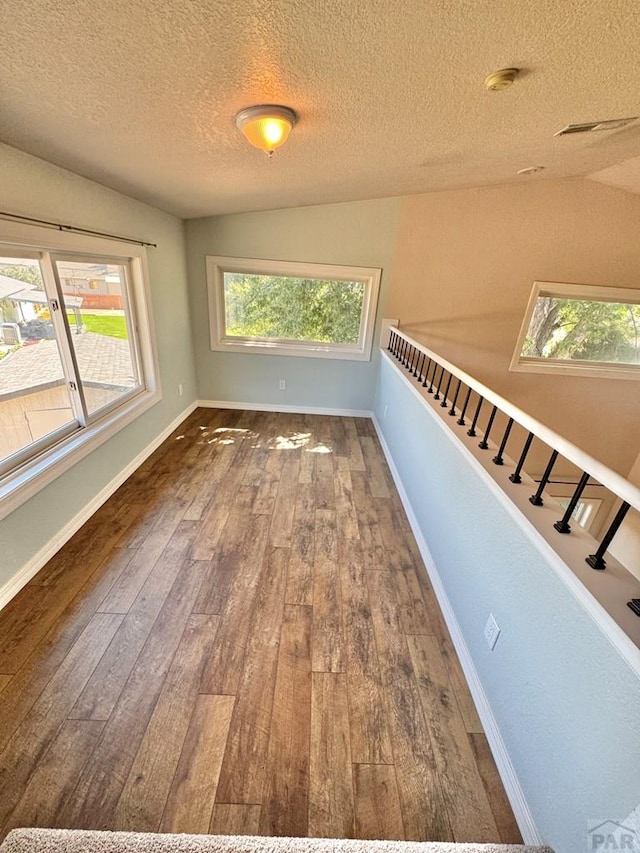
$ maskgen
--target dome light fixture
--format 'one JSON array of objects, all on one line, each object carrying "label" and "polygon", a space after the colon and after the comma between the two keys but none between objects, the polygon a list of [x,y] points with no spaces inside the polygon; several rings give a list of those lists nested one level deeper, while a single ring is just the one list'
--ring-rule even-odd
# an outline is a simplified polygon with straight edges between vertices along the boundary
[{"label": "dome light fixture", "polygon": [[504,90],[511,87],[516,79],[520,71],[518,68],[505,68],[488,75],[485,79],[485,86],[488,91],[496,92]]},{"label": "dome light fixture", "polygon": [[237,114],[235,120],[236,125],[250,143],[264,152],[271,157],[275,149],[285,143],[291,130],[297,121],[297,114],[290,108],[285,106],[268,104],[255,106],[244,109]]}]

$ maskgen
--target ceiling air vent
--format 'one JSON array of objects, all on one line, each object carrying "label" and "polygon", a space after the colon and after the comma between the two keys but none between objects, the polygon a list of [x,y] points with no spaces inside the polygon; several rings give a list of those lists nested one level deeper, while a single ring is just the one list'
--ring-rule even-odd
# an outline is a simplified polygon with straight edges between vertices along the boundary
[{"label": "ceiling air vent", "polygon": [[621,128],[635,121],[638,117],[632,117],[617,119],[589,122],[568,125],[553,135],[556,136],[597,131],[607,131]]}]

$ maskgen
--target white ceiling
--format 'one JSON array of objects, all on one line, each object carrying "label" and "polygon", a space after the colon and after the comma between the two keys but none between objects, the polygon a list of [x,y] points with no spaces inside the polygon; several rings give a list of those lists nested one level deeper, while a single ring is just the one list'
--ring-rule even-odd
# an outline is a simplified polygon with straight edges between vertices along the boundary
[{"label": "white ceiling", "polygon": [[[640,171],[632,159],[640,156],[640,121],[622,130],[556,138],[552,134],[568,123],[640,115],[640,9],[637,0],[276,0],[4,0],[0,34],[0,140],[138,198],[185,217],[341,201],[554,177],[616,172],[612,183],[640,192]],[[250,104],[280,102],[300,113],[289,141],[271,160],[248,144],[234,126],[234,113]],[[482,82],[489,72],[510,65],[524,71],[509,91],[488,94]],[[543,164],[546,171],[528,178],[515,177],[516,169]]]}]

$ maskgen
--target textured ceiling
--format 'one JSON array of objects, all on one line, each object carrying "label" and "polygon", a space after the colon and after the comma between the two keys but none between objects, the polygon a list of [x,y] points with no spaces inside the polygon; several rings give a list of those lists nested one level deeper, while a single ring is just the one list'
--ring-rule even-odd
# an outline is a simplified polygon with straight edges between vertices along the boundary
[{"label": "textured ceiling", "polygon": [[[640,122],[621,130],[555,138],[552,134],[566,124],[640,114],[640,8],[635,0],[269,0],[4,0],[0,36],[0,140],[129,194],[186,217],[349,200],[599,172],[640,155]],[[270,160],[246,143],[234,126],[234,113],[250,104],[280,102],[296,109],[300,119],[287,144]],[[488,94],[482,82],[488,73],[508,65],[525,69],[511,90]],[[547,169],[535,176],[515,178],[516,169],[541,164]],[[627,189],[640,190],[637,167]]]}]

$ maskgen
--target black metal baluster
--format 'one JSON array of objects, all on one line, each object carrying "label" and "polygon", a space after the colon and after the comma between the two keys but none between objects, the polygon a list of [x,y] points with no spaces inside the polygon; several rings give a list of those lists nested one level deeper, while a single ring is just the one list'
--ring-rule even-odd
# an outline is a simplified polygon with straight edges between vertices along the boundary
[{"label": "black metal baluster", "polygon": [[501,466],[504,464],[503,456],[510,433],[514,422],[514,418],[510,418],[504,433],[502,441],[499,448],[498,453],[493,459],[494,464]]},{"label": "black metal baluster", "polygon": [[590,475],[584,471],[576,488],[572,497],[562,518],[553,525],[556,530],[561,533],[566,534],[571,533],[571,528],[569,522],[582,493],[588,482]]},{"label": "black metal baluster", "polygon": [[[418,356],[415,363],[414,368],[413,375],[414,377],[418,377],[418,366],[420,363],[420,357],[421,353],[422,352],[418,351]],[[423,358],[424,360],[424,354],[422,354]]]},{"label": "black metal baluster", "polygon": [[403,345],[402,347],[400,361],[403,366],[405,362],[405,356],[409,346],[408,341],[404,340],[403,341]]},{"label": "black metal baluster", "polygon": [[463,380],[459,379],[455,394],[452,403],[451,408],[448,412],[449,416],[455,416],[456,412],[455,408],[460,390]]},{"label": "black metal baluster", "polygon": [[479,398],[475,414],[470,428],[467,432],[468,436],[474,437],[477,435],[476,431],[476,427],[481,408],[484,401],[484,399],[481,395]]},{"label": "black metal baluster", "polygon": [[405,342],[403,338],[400,338],[400,342],[398,347],[396,351],[396,357],[399,361],[401,359],[401,355]]},{"label": "black metal baluster", "polygon": [[471,387],[469,387],[467,393],[463,406],[460,417],[457,422],[457,424],[463,426],[466,424],[464,419],[465,415],[472,391]]},{"label": "black metal baluster", "polygon": [[391,329],[390,328],[389,341],[388,350],[393,353],[394,339],[396,336],[395,332]]},{"label": "black metal baluster", "polygon": [[422,383],[422,387],[427,387],[428,383],[428,376],[431,365],[433,360],[430,357],[428,362],[426,370],[424,374],[424,379]]},{"label": "black metal baluster", "polygon": [[410,347],[409,355],[406,366],[407,370],[411,373],[413,368],[413,361],[417,351],[415,347],[412,344]]},{"label": "black metal baluster", "polygon": [[444,367],[442,367],[442,369],[437,387],[436,392],[434,395],[434,400],[439,400],[440,398],[440,389],[445,371]]},{"label": "black metal baluster", "polygon": [[410,374],[413,369],[413,360],[415,355],[417,351],[413,344],[409,348],[409,356],[406,366]]},{"label": "black metal baluster", "polygon": [[510,481],[516,484],[522,483],[521,472],[528,453],[535,435],[530,431],[524,445],[523,450],[513,473],[509,477]]},{"label": "black metal baluster", "polygon": [[603,570],[607,567],[604,559],[604,555],[614,537],[623,521],[630,507],[629,502],[623,502],[610,526],[602,540],[595,554],[590,555],[586,559],[587,564],[597,570]]},{"label": "black metal baluster", "polygon": [[433,393],[433,385],[437,371],[438,366],[439,366],[437,362],[434,359],[434,369],[431,377],[429,389],[428,387],[428,393],[431,394]]},{"label": "black metal baluster", "polygon": [[497,411],[497,407],[495,404],[490,416],[485,432],[484,436],[482,440],[479,444],[480,449],[488,449],[488,441],[495,417]]},{"label": "black metal baluster", "polygon": [[453,376],[450,372],[449,376],[445,391],[443,395],[443,399],[441,403],[441,407],[447,407],[447,399]]},{"label": "black metal baluster", "polygon": [[419,370],[418,377],[418,383],[421,383],[426,376],[426,373],[423,377],[425,365],[427,364],[428,357],[426,353],[423,353],[423,358],[421,366]]},{"label": "black metal baluster", "polygon": [[410,350],[411,345],[407,342],[406,341],[406,346],[403,354],[402,365],[406,367],[408,355]]},{"label": "black metal baluster", "polygon": [[553,450],[546,468],[541,479],[536,493],[529,498],[530,503],[536,506],[542,506],[543,504],[542,494],[552,473],[552,470],[559,454],[557,450]]},{"label": "black metal baluster", "polygon": [[410,363],[408,367],[411,374],[415,377],[416,373],[415,370],[417,362],[419,358],[420,352],[415,346],[413,349],[412,357]]}]

